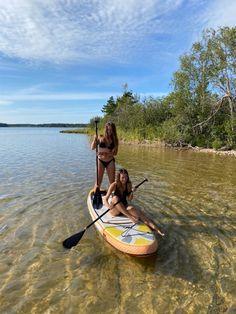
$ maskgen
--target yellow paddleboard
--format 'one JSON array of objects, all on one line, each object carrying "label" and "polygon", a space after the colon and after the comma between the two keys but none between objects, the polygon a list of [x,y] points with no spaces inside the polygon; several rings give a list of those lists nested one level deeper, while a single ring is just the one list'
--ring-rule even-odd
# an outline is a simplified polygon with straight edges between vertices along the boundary
[{"label": "yellow paddleboard", "polygon": [[[142,222],[134,223],[128,218],[122,215],[117,216],[113,216],[108,212],[95,223],[96,228],[106,241],[118,250],[125,253],[132,255],[145,257],[153,254],[157,251],[158,245],[157,240],[154,234],[151,229]],[[103,207],[99,209],[95,209],[93,206],[93,200],[94,192],[92,189],[89,193],[87,200],[88,209],[93,220],[97,219],[101,215],[105,212],[108,208],[103,205]],[[105,195],[106,191],[101,191],[102,194]]]}]

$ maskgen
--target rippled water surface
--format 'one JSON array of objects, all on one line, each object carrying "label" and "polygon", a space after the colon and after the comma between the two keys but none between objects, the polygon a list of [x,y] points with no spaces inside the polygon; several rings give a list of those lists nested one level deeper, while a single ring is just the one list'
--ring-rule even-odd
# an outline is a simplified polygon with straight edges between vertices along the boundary
[{"label": "rippled water surface", "polygon": [[[114,250],[100,238],[93,227],[87,230],[79,244],[71,250],[65,250],[60,243],[67,237],[81,230],[91,222],[86,203],[87,193],[94,183],[95,177],[95,154],[90,149],[89,136],[59,133],[59,129],[33,128],[0,128],[0,303],[0,313],[130,313],[236,313],[236,158],[186,151],[177,151],[169,149],[120,145],[119,153],[116,159],[117,165],[128,168],[133,183],[137,184],[146,177],[149,181],[137,190],[134,203],[145,210],[159,225],[166,234],[164,239],[159,239],[159,249],[157,255],[150,258],[140,259],[125,255]],[[106,177],[103,185],[107,185]]]}]

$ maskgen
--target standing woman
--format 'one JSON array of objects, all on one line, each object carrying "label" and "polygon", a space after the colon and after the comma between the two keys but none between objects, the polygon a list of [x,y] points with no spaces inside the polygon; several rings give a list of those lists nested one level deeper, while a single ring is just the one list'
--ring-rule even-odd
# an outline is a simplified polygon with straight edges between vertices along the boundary
[{"label": "standing woman", "polygon": [[117,136],[116,127],[114,123],[112,122],[108,122],[105,126],[105,130],[104,135],[97,136],[95,135],[92,143],[91,144],[91,148],[93,151],[96,147],[97,144],[98,146],[98,187],[100,188],[102,182],[105,169],[106,169],[108,175],[109,181],[110,184],[114,182],[115,180],[115,160],[114,156],[116,156],[118,151],[118,146],[119,144]]}]

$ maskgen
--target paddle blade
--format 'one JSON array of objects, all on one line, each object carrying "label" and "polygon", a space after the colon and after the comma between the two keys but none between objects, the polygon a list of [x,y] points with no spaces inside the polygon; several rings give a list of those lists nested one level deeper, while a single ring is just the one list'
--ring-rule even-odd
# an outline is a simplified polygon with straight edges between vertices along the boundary
[{"label": "paddle blade", "polygon": [[66,249],[70,249],[74,246],[76,246],[82,237],[86,229],[83,229],[85,230],[78,232],[80,233],[75,234],[68,238],[63,241],[63,245]]},{"label": "paddle blade", "polygon": [[99,187],[98,188],[97,186],[96,191],[94,194],[93,203],[93,207],[96,209],[100,209],[103,205],[101,193]]}]

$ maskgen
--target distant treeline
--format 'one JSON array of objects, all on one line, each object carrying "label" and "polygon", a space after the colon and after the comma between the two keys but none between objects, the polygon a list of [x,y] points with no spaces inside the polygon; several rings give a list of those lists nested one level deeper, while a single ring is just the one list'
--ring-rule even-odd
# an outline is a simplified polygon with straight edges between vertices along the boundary
[{"label": "distant treeline", "polygon": [[12,124],[0,123],[0,127],[56,127],[71,128],[84,128],[88,126],[88,124],[84,124],[80,123],[81,124],[62,123],[55,123],[37,124]]},{"label": "distant treeline", "polygon": [[194,43],[189,53],[187,53],[180,57],[180,68],[173,74],[172,83],[172,92],[165,97],[157,98],[150,97],[142,100],[125,85],[123,95],[116,98],[110,97],[102,109],[104,117],[95,117],[90,120],[90,128],[94,128],[94,118],[100,118],[100,126],[101,130],[107,121],[115,121],[120,138],[134,140],[158,140],[176,146],[191,145],[219,149],[236,149],[236,28],[222,27],[216,30],[210,29],[203,32],[201,41]]}]

